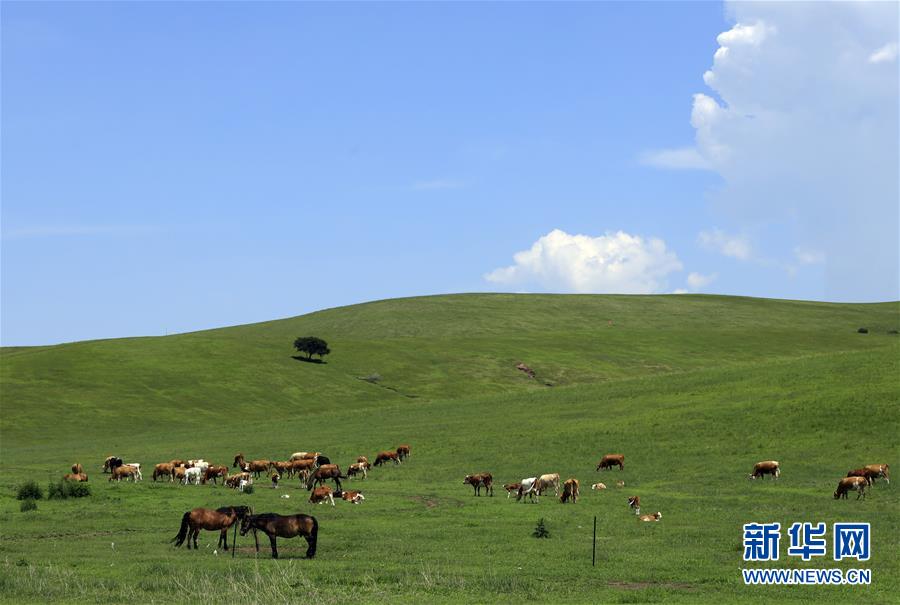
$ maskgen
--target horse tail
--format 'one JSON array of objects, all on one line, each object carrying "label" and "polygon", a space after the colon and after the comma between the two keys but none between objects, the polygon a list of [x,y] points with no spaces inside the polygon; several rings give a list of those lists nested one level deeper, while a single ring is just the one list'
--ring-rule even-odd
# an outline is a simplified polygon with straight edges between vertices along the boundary
[{"label": "horse tail", "polygon": [[175,538],[170,541],[174,542],[176,547],[180,547],[183,543],[187,535],[189,525],[190,511],[184,513],[179,531]]},{"label": "horse tail", "polygon": [[311,559],[315,556],[317,543],[318,523],[316,517],[310,517],[312,521],[312,527],[309,533],[309,537],[307,539],[308,545],[308,549],[306,554],[307,558]]}]

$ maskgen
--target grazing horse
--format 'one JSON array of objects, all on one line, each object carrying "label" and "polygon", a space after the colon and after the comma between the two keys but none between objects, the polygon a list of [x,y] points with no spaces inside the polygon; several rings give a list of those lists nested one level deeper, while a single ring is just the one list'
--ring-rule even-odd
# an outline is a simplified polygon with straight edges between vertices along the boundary
[{"label": "grazing horse", "polygon": [[191,549],[191,538],[193,538],[194,550],[198,549],[197,538],[201,529],[211,531],[220,531],[220,540],[224,540],[224,549],[228,551],[227,538],[227,531],[235,522],[238,518],[237,511],[232,507],[228,507],[229,512],[224,512],[203,508],[197,508],[184,513],[178,534],[170,541],[175,543],[175,547],[180,547],[187,537],[187,548]]},{"label": "grazing horse", "polygon": [[410,456],[410,445],[403,444],[397,447],[396,452],[401,462]]},{"label": "grazing horse", "polygon": [[324,485],[328,479],[332,479],[335,483],[336,488],[340,491],[342,487],[340,479],[345,479],[348,477],[341,473],[340,465],[332,464],[329,464],[318,467],[309,477],[306,482],[306,486],[307,490],[312,490],[314,485]]},{"label": "grazing horse", "polygon": [[[303,535],[309,545],[305,557],[314,558],[316,551],[318,523],[315,517],[303,514],[284,516],[273,513],[264,513],[257,515],[246,515],[241,522],[240,532],[242,536],[252,529],[262,531],[269,537],[272,550],[272,557],[277,559],[278,555],[275,537],[290,538]],[[260,550],[257,541],[257,552]]]},{"label": "grazing horse", "polygon": [[259,460],[255,460],[248,462],[245,461],[243,453],[239,453],[234,457],[233,467],[237,467],[246,472],[250,472],[254,473],[255,477],[259,478],[260,474],[268,471],[270,465],[270,461],[265,459]]},{"label": "grazing horse", "polygon": [[72,474],[84,474],[84,472],[83,468],[81,464],[77,462],[73,464],[71,468]]}]

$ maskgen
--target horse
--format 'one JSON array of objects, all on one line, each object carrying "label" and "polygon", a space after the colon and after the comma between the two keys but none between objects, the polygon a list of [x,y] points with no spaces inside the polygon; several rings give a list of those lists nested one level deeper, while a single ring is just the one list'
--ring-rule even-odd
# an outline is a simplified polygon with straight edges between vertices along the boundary
[{"label": "horse", "polygon": [[212,531],[220,530],[220,539],[224,538],[224,549],[228,551],[227,538],[227,531],[238,519],[237,511],[232,507],[228,507],[230,512],[226,513],[204,508],[197,508],[184,513],[178,534],[170,541],[175,543],[175,547],[180,547],[187,537],[187,549],[191,548],[191,538],[193,538],[194,550],[198,549],[197,538],[201,529]]},{"label": "horse", "polygon": [[[216,512],[220,513],[229,514],[233,512],[236,516],[238,521],[242,521],[245,516],[253,513],[252,507],[242,505],[240,506],[227,506],[216,509]],[[218,540],[217,547],[222,545],[224,542],[227,551],[227,527],[221,530],[219,541]]]},{"label": "horse", "polygon": [[[275,537],[290,538],[303,535],[309,545],[305,557],[311,558],[315,557],[318,528],[318,523],[315,517],[303,514],[284,516],[273,513],[265,513],[257,515],[246,515],[241,522],[240,532],[242,536],[252,529],[262,531],[269,537],[272,551],[272,558],[277,559],[278,555]],[[258,541],[256,545],[257,553],[259,550]]]},{"label": "horse", "polygon": [[331,464],[321,466],[312,473],[308,478],[306,482],[306,487],[308,491],[313,489],[313,485],[324,485],[328,479],[332,479],[335,483],[337,490],[342,490],[341,479],[345,479],[348,477],[341,473],[340,465]]}]

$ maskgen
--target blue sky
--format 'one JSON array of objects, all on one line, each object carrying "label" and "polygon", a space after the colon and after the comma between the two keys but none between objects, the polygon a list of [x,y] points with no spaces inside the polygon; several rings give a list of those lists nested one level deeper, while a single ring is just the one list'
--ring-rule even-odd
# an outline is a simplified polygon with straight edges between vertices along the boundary
[{"label": "blue sky", "polygon": [[[704,292],[824,300],[897,300],[897,156],[896,134],[897,130],[897,6],[779,8],[709,3],[438,4],[162,3],[2,3],[2,344],[19,345],[177,332],[291,316],[327,307],[398,296],[475,291],[633,292]],[[818,157],[823,146],[807,135],[835,119],[850,115],[848,127],[827,134],[838,150]],[[865,69],[825,69],[830,51],[843,58],[851,47]],[[872,200],[849,235],[840,229],[861,211],[857,195]],[[841,26],[843,42],[831,44],[814,33]],[[863,146],[878,158],[854,165]],[[790,57],[795,71],[782,74],[783,57]],[[849,77],[858,94],[845,97]]]}]

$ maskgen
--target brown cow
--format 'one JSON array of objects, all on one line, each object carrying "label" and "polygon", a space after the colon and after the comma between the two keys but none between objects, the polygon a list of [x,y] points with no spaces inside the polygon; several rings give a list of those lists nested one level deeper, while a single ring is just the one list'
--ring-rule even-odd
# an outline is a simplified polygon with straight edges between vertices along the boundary
[{"label": "brown cow", "polygon": [[327,464],[319,467],[310,475],[306,482],[307,491],[313,489],[314,485],[324,485],[328,479],[333,480],[337,489],[341,490],[342,486],[340,480],[348,477],[343,475],[339,466],[335,464]]},{"label": "brown cow", "polygon": [[86,482],[88,481],[88,476],[82,472],[83,473],[72,473],[63,475],[63,480],[67,481]]},{"label": "brown cow", "polygon": [[221,477],[224,481],[228,475],[228,468],[223,465],[210,465],[206,470],[201,480],[204,484],[211,479],[213,480],[214,484],[217,484],[217,478]]},{"label": "brown cow", "polygon": [[115,481],[119,482],[124,479],[130,479],[135,482],[137,474],[137,469],[128,465],[115,467],[108,481]]},{"label": "brown cow", "polygon": [[607,454],[602,457],[596,469],[598,472],[602,469],[610,469],[614,466],[619,466],[620,470],[624,470],[624,455],[620,454]]},{"label": "brown cow", "polygon": [[574,478],[570,478],[563,483],[563,492],[560,498],[561,503],[566,503],[570,498],[573,503],[577,503],[577,499],[580,494],[580,482]]},{"label": "brown cow", "polygon": [[339,494],[342,499],[350,502],[353,504],[357,504],[365,499],[361,491],[344,491]]},{"label": "brown cow", "polygon": [[512,493],[517,493],[520,487],[521,487],[521,483],[507,483],[509,484],[504,484],[504,488],[507,492],[508,499]]},{"label": "brown cow", "polygon": [[473,486],[475,496],[480,496],[480,490],[483,486],[488,494],[492,497],[493,493],[492,480],[493,482],[492,474],[487,472],[471,475],[467,475],[464,479],[464,484],[469,484]]},{"label": "brown cow", "polygon": [[73,464],[71,468],[72,474],[84,474],[84,472],[83,468],[81,464],[77,462]]},{"label": "brown cow", "polygon": [[371,468],[371,464],[366,456],[358,456],[356,462],[362,464],[364,464],[366,468],[367,469]]},{"label": "brown cow", "polygon": [[179,466],[183,466],[187,468],[190,466],[188,466],[188,462],[187,460],[179,459],[173,459],[168,462],[174,467],[172,468],[176,468]]},{"label": "brown cow", "polygon": [[780,464],[778,461],[770,460],[768,461],[763,461],[759,462],[754,465],[753,472],[749,475],[749,479],[756,479],[768,474],[773,475],[773,480],[777,480],[780,475]]},{"label": "brown cow", "polygon": [[649,515],[643,515],[639,516],[640,521],[645,522],[658,522],[661,518],[661,512],[657,512]]},{"label": "brown cow", "polygon": [[270,461],[270,467],[276,471],[279,475],[292,474],[293,468],[293,461]]},{"label": "brown cow", "polygon": [[397,452],[391,451],[383,451],[378,454],[374,463],[374,466],[379,466],[388,462],[388,461],[392,461],[396,464],[400,464],[400,460]]},{"label": "brown cow", "polygon": [[628,504],[630,508],[634,510],[636,515],[640,515],[640,500],[639,496],[633,496],[628,498]]},{"label": "brown cow", "polygon": [[889,464],[871,464],[864,467],[870,474],[869,476],[872,483],[878,478],[884,478],[889,485],[890,483],[889,468]]},{"label": "brown cow", "polygon": [[866,479],[868,484],[871,485],[874,479],[872,477],[873,473],[864,468],[859,468],[848,471],[845,477],[862,477]]},{"label": "brown cow", "polygon": [[316,468],[316,459],[297,459],[292,461],[291,462],[291,475],[299,475],[301,482],[305,482],[312,470]]},{"label": "brown cow", "polygon": [[308,502],[315,504],[320,504],[326,501],[330,502],[332,506],[335,506],[333,495],[333,491],[328,485],[322,485],[324,486],[317,487],[312,491]]},{"label": "brown cow", "polygon": [[174,481],[174,466],[170,463],[162,463],[154,465],[154,470],[152,474],[152,479],[155,483],[158,477],[168,476],[170,479],[170,481]]},{"label": "brown cow", "polygon": [[851,476],[853,477],[846,477],[841,479],[833,495],[835,499],[848,499],[848,491],[858,491],[857,501],[861,497],[866,497],[865,490],[869,483],[866,477]]},{"label": "brown cow", "polygon": [[233,467],[239,468],[243,471],[253,473],[256,478],[259,478],[260,474],[268,472],[270,461],[265,459],[246,461],[242,452],[234,457]]},{"label": "brown cow", "polygon": [[178,465],[180,466],[174,467],[172,474],[173,480],[180,482],[183,482],[185,477],[186,472],[187,468],[183,465]]},{"label": "brown cow", "polygon": [[400,461],[404,460],[410,456],[410,446],[406,444],[403,444],[397,447],[396,452],[398,455]]},{"label": "brown cow", "polygon": [[367,468],[365,463],[357,462],[349,466],[347,475],[352,478],[354,476],[358,475],[362,475],[363,480],[367,478]]}]

